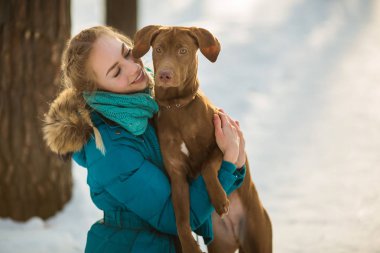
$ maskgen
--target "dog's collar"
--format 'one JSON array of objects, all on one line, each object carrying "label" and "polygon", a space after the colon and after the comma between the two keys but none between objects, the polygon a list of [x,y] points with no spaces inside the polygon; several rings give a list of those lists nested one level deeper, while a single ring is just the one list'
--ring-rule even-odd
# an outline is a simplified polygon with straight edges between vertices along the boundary
[{"label": "dog's collar", "polygon": [[197,93],[192,96],[183,98],[184,99],[179,99],[177,100],[178,102],[174,104],[164,103],[157,100],[156,101],[160,107],[161,108],[169,110],[170,109],[179,109],[184,107],[191,103],[191,102],[195,100],[195,99],[198,95],[198,93]]}]

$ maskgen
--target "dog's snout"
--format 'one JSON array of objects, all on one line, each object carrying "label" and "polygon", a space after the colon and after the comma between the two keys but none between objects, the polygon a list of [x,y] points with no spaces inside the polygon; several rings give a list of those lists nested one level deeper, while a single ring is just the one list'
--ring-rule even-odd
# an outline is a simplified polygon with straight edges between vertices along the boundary
[{"label": "dog's snout", "polygon": [[164,82],[168,82],[172,80],[173,78],[173,72],[169,70],[163,70],[159,71],[159,77],[160,81]]}]

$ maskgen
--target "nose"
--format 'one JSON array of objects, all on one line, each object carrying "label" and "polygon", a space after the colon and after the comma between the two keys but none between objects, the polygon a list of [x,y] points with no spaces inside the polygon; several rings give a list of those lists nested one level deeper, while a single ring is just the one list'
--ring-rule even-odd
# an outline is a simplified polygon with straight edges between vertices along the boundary
[{"label": "nose", "polygon": [[136,73],[140,68],[139,64],[133,60],[131,59],[127,59],[126,61],[125,59],[124,65],[126,70],[126,74],[129,76],[132,76],[136,74]]},{"label": "nose", "polygon": [[159,70],[158,77],[159,75],[159,80],[163,82],[168,82],[172,80],[173,78],[173,72],[170,70],[161,70],[160,72]]}]

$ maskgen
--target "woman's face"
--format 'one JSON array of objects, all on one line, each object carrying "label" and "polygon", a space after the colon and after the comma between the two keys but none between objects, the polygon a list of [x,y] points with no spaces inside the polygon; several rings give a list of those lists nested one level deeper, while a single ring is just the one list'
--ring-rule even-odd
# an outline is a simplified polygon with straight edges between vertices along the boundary
[{"label": "woman's face", "polygon": [[98,84],[98,88],[104,90],[116,93],[131,93],[144,90],[148,84],[148,77],[141,63],[141,61],[132,57],[131,48],[115,37],[107,35],[101,35],[95,42],[89,58],[89,66],[95,73],[95,80]]}]

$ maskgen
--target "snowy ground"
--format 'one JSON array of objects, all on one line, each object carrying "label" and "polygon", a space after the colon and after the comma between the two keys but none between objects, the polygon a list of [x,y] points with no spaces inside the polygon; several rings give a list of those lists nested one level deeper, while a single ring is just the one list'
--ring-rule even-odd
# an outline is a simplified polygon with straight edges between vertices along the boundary
[{"label": "snowy ground", "polygon": [[[199,75],[203,91],[218,105],[240,121],[247,140],[247,149],[252,165],[253,177],[263,202],[271,215],[274,231],[274,251],[281,253],[357,253],[380,253],[380,62],[380,1],[358,0],[333,1],[315,0],[252,1],[236,0],[232,1],[210,0],[163,1],[141,0],[139,27],[151,24],[186,25],[201,26],[210,29],[222,42],[222,51],[217,63],[211,64],[201,56]],[[73,200],[59,214],[45,222],[36,217],[23,225],[4,219],[0,220],[0,252],[65,253],[83,252],[87,229],[100,215],[89,199],[85,179],[86,173],[83,168],[73,167],[75,183]],[[91,9],[102,1],[74,0],[73,4],[74,32],[86,26],[102,22],[102,8]]]}]

